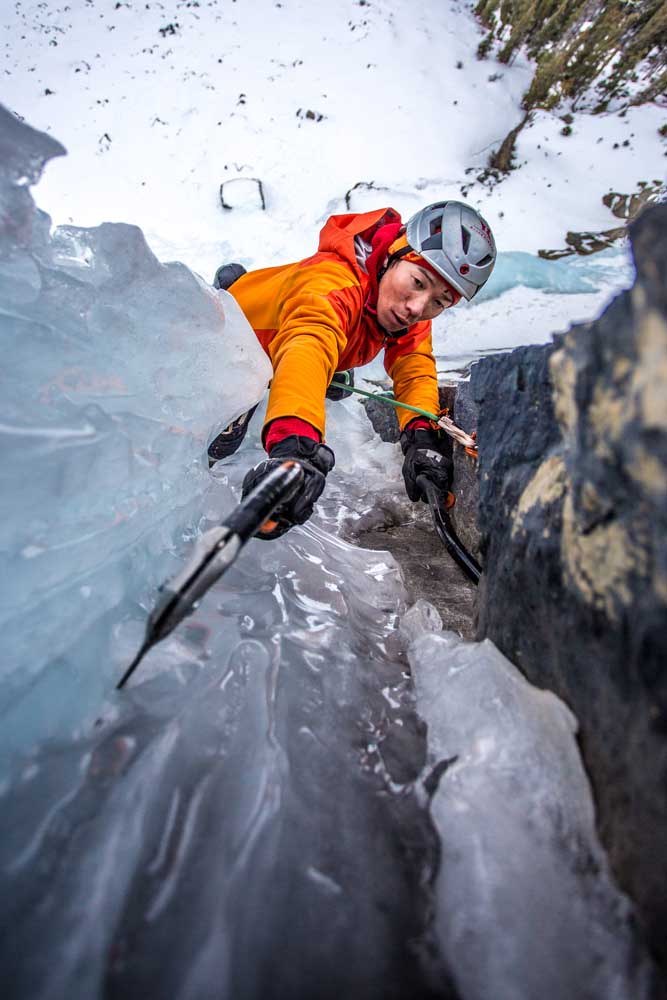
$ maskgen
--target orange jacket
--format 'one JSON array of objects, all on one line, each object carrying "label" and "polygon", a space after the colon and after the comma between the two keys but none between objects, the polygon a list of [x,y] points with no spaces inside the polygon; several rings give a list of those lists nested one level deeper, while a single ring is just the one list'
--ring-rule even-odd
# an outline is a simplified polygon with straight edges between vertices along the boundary
[{"label": "orange jacket", "polygon": [[[430,322],[414,323],[402,337],[391,340],[364,307],[370,280],[356,260],[354,237],[361,234],[367,241],[392,210],[382,209],[367,213],[331,216],[321,231],[318,251],[311,257],[296,263],[253,271],[242,276],[230,288],[272,362],[274,374],[269,395],[265,426],[277,417],[296,416],[310,423],[325,437],[325,392],[335,372],[367,364],[385,347],[384,364],[398,400],[435,412],[439,411],[436,369],[432,351]],[[398,409],[397,413],[401,428],[416,415],[412,411]]]}]

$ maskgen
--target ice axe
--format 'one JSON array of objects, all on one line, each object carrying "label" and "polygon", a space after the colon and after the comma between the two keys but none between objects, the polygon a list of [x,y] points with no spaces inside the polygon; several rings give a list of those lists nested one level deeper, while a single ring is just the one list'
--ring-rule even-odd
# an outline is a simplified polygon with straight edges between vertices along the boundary
[{"label": "ice axe", "polygon": [[270,472],[258,485],[229,515],[222,524],[207,531],[197,540],[190,558],[182,570],[160,588],[160,596],[153,611],[149,615],[143,644],[116,687],[121,690],[150,648],[163,639],[188,615],[195,609],[197,603],[207,591],[234,562],[245,544],[253,535],[271,531],[276,525],[270,518],[275,510],[294,496],[303,482],[304,472],[297,462],[288,460]]},{"label": "ice axe", "polygon": [[473,583],[478,584],[481,576],[482,570],[480,565],[459,539],[452,525],[449,513],[442,499],[440,492],[437,487],[428,476],[422,474],[417,476],[416,481],[417,486],[423,493],[430,507],[436,532],[454,560]]},{"label": "ice axe", "polygon": [[[434,483],[424,474],[417,477],[417,484],[422,491],[430,507],[436,532],[452,557],[471,581],[478,585],[482,570],[479,564],[459,539],[452,525],[448,509],[455,501],[452,493],[443,498]],[[428,419],[464,447],[466,452],[473,458],[477,459],[477,444],[475,435],[469,435],[455,424],[444,412],[437,415],[418,407],[404,403],[384,394],[363,390],[338,380],[332,380],[330,384],[339,388],[380,402],[398,409],[403,408],[416,413]]]}]

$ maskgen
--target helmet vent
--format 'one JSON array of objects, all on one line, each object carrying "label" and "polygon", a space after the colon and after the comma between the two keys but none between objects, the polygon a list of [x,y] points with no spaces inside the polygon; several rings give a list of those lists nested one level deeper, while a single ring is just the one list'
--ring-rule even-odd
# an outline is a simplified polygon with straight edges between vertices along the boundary
[{"label": "helmet vent", "polygon": [[408,221],[405,228],[407,245],[469,302],[488,279],[496,261],[496,246],[490,229],[484,218],[470,205],[461,201],[447,200],[429,205],[414,214]]}]

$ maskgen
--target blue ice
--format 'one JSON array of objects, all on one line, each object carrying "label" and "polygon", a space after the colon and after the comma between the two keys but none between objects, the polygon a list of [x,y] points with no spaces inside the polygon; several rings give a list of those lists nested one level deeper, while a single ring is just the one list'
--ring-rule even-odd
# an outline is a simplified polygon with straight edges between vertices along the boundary
[{"label": "blue ice", "polygon": [[574,255],[556,260],[549,260],[521,251],[500,252],[491,278],[475,298],[476,304],[498,297],[512,288],[521,286],[549,293],[571,294],[596,292],[608,286],[631,285],[634,275],[634,267],[628,246],[610,248],[589,256]]}]

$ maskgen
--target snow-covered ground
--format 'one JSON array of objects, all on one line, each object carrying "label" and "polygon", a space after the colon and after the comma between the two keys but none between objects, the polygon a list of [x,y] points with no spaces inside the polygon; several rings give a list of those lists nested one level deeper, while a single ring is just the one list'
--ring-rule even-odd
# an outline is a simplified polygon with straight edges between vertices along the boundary
[{"label": "snow-covered ground", "polygon": [[[518,170],[493,190],[473,182],[489,155],[521,118],[520,99],[531,79],[531,63],[519,57],[511,67],[474,57],[482,32],[468,3],[339,0],[334,4],[265,0],[182,0],[171,4],[86,1],[64,3],[16,1],[2,13],[4,103],[30,123],[58,137],[70,155],[51,163],[40,187],[40,204],[56,222],[94,225],[107,220],[139,224],[161,260],[181,260],[209,281],[220,261],[235,259],[250,267],[278,264],[313,253],[322,221],[333,212],[346,211],[345,193],[352,211],[391,204],[406,216],[429,201],[466,196],[489,219],[501,253],[563,247],[566,231],[609,229],[618,222],[600,200],[607,191],[634,192],[639,182],[664,178],[666,144],[657,133],[665,114],[657,105],[629,109],[624,117],[577,113],[567,137],[559,114],[542,112],[521,135],[517,152]],[[485,350],[550,339],[551,333],[597,313],[615,290],[628,283],[630,270],[621,249],[617,253],[617,276],[607,273],[589,294],[505,294],[499,303],[458,308],[434,325],[440,372],[456,372]],[[221,208],[220,184],[251,178],[261,180],[266,208],[262,209],[256,184],[227,184],[224,190],[232,211]]]},{"label": "snow-covered ground", "polygon": [[[209,279],[220,260],[231,256],[255,267],[279,263],[312,253],[321,221],[333,211],[345,210],[344,194],[357,183],[372,183],[379,191],[357,190],[352,197],[352,210],[390,203],[406,215],[430,200],[457,196],[486,163],[489,154],[522,117],[519,101],[531,78],[531,64],[520,58],[511,66],[474,58],[482,34],[469,3],[341,0],[330,4],[290,0],[183,0],[173,3],[72,0],[68,3],[15,0],[2,10],[2,101],[29,122],[59,138],[71,155],[51,165],[40,189],[42,206],[56,221],[90,226],[106,220],[139,224],[162,259],[179,259]],[[576,114],[570,136],[561,135],[562,122],[557,113],[541,113],[519,139],[517,172],[494,191],[473,184],[467,198],[487,216],[502,251],[561,247],[567,230],[609,229],[616,221],[600,199],[607,191],[633,192],[639,182],[665,177],[665,145],[656,131],[664,121],[664,108],[630,108],[625,116]],[[267,202],[263,213],[255,197],[241,210],[224,212],[219,202],[220,183],[242,177],[261,178]]]},{"label": "snow-covered ground", "polygon": [[[113,684],[136,650],[158,583],[178,566],[195,536],[233,506],[245,469],[260,457],[257,412],[243,449],[210,476],[203,460],[206,435],[247,386],[228,359],[234,324],[220,298],[179,265],[158,266],[135,229],[69,230],[49,242],[39,228],[16,225],[0,258],[0,313],[13,367],[1,397],[3,599],[1,868],[5,881],[0,976],[25,997],[147,995],[220,997],[415,995],[406,967],[429,910],[417,897],[429,883],[429,817],[443,823],[435,949],[464,996],[570,997],[572,968],[581,969],[590,997],[644,995],[644,966],[633,950],[628,904],[607,879],[593,827],[591,795],[582,774],[569,786],[575,721],[555,699],[538,697],[505,662],[495,662],[492,693],[476,647],[427,636],[428,609],[414,616],[405,641],[430,730],[426,761],[396,623],[406,620],[407,594],[390,554],[365,552],[339,538],[340,508],[361,517],[382,500],[410,513],[401,489],[398,447],[379,442],[353,399],[329,408],[329,438],[338,459],[317,517],[274,544],[253,542],[196,614],[148,657],[127,696],[113,695]],[[4,101],[17,115],[63,142],[70,155],[50,162],[34,198],[57,222],[93,226],[108,220],[139,224],[160,261],[180,261],[208,280],[221,259],[265,266],[310,254],[323,218],[349,204],[353,211],[390,203],[406,215],[427,201],[459,195],[518,118],[531,67],[475,60],[480,33],[467,4],[388,2],[293,3],[199,0],[177,3],[16,3],[1,14]],[[538,340],[596,312],[633,271],[623,249],[588,259],[539,261],[535,249],[562,246],[565,231],[613,225],[600,195],[661,176],[660,112],[646,107],[619,119],[578,115],[567,138],[556,115],[539,116],[518,145],[523,167],[493,191],[473,184],[467,198],[487,215],[502,251],[493,282],[475,304],[445,314],[434,333],[440,371],[462,369],[481,352]],[[493,767],[474,750],[497,746],[504,774],[527,788],[528,826],[521,806],[501,827],[510,842],[520,830],[523,887],[498,856],[499,838],[477,839],[463,820],[447,854],[448,815],[480,781],[493,783]],[[436,703],[441,661],[454,695],[476,706],[455,734]],[[542,866],[568,873],[537,907],[549,932],[535,950],[529,936]],[[564,766],[534,773],[546,703]],[[443,777],[430,814],[421,780],[444,753],[462,762]],[[505,960],[517,947],[543,993],[515,980]],[[511,703],[513,742],[487,707]],[[493,890],[517,917],[511,928],[494,919]],[[580,877],[583,857],[604,869],[594,889]],[[460,923],[447,908],[448,880],[463,897]],[[28,212],[26,190],[12,187],[8,211]],[[260,357],[252,366],[254,395],[267,375]],[[447,995],[446,980],[435,973],[434,995]],[[217,350],[224,313],[228,351]],[[537,781],[550,807],[530,794]],[[241,340],[235,360],[250,365]],[[266,210],[251,179],[262,180]],[[493,788],[478,801],[493,808]]]}]

